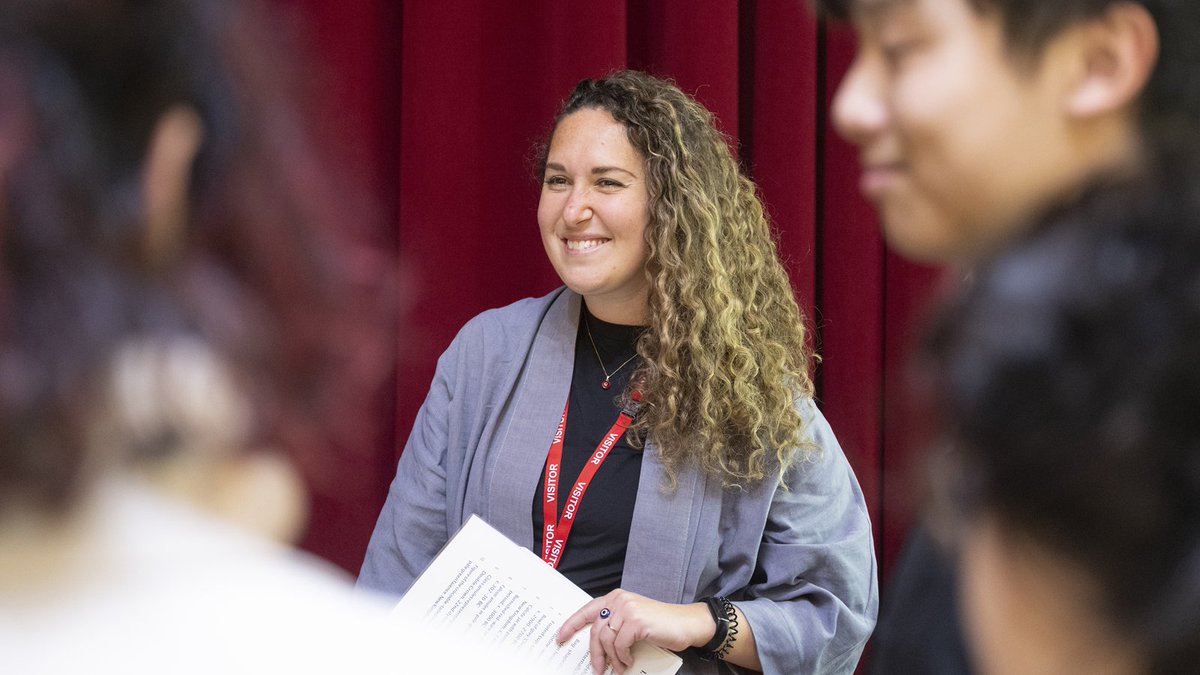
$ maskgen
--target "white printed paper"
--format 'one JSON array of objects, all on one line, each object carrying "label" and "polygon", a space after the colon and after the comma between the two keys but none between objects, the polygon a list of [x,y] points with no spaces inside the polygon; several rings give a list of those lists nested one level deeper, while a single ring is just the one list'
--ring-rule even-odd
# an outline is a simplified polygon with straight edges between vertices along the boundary
[{"label": "white printed paper", "polygon": [[[557,631],[569,616],[592,598],[530,551],[514,543],[479,518],[473,515],[426,569],[395,608],[394,620],[420,633],[459,637],[462,655],[445,654],[447,672],[461,672],[455,665],[458,656],[476,663],[480,653],[494,654],[497,668],[516,664],[523,673],[591,675],[587,626],[561,646],[556,643]],[[635,675],[673,675],[683,663],[676,654],[641,641],[633,646],[634,664],[625,671]]]}]

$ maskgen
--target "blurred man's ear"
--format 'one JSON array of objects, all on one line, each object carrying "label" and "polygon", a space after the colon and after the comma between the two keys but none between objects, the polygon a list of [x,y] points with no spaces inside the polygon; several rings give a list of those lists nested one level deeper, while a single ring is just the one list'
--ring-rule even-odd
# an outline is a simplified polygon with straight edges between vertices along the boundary
[{"label": "blurred man's ear", "polygon": [[1081,25],[1080,42],[1082,60],[1079,76],[1067,100],[1067,110],[1073,117],[1086,118],[1133,109],[1151,76],[1159,54],[1159,36],[1155,21],[1143,5],[1132,2],[1121,2],[1113,5],[1099,17]]},{"label": "blurred man's ear", "polygon": [[203,124],[197,112],[189,106],[175,105],[164,113],[158,122],[148,148],[143,169],[144,211],[146,222],[144,250],[147,260],[156,265],[162,264],[172,259],[182,246],[187,227],[188,195],[193,162],[200,148],[204,133]]},{"label": "blurred man's ear", "polygon": [[296,544],[304,534],[309,515],[308,491],[303,478],[292,462],[280,452],[268,449],[251,451],[236,450],[230,454],[214,456],[200,452],[186,451],[154,463],[145,463],[140,472],[157,489],[225,522],[280,543]]}]

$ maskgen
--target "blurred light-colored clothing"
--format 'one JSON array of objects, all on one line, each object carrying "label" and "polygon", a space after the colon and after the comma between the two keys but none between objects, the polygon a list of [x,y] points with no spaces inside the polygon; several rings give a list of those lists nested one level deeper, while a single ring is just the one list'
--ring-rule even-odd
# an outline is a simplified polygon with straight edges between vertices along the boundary
[{"label": "blurred light-colored clothing", "polygon": [[60,532],[5,529],[0,539],[0,587],[0,673],[247,673],[404,672],[404,652],[419,648],[388,635],[387,604],[351,589],[348,579],[320,561],[264,539],[255,538],[125,479],[104,482],[88,502],[90,508]]}]

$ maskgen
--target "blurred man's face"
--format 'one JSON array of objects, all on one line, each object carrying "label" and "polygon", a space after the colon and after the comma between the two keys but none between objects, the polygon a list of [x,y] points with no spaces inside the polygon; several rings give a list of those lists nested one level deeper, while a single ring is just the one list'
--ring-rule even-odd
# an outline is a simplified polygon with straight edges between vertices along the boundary
[{"label": "blurred man's face", "polygon": [[962,545],[960,564],[962,609],[974,663],[981,675],[1057,675],[1061,673],[1087,673],[1095,675],[1132,675],[1145,670],[1134,649],[1122,641],[1121,634],[1103,620],[1101,595],[1085,571],[1027,539],[1005,531],[989,518],[972,525]]},{"label": "blurred man's face", "polygon": [[935,262],[960,261],[992,248],[1019,228],[1022,217],[1079,186],[1095,169],[1093,160],[1079,150],[1081,140],[1065,110],[1064,95],[1077,80],[1075,30],[1053,38],[1041,54],[1020,63],[1005,49],[1000,17],[978,12],[965,0],[884,0],[862,3],[853,20],[858,36],[858,52],[835,97],[832,116],[839,132],[860,148],[861,190],[878,207],[885,235],[894,249],[911,258]]}]

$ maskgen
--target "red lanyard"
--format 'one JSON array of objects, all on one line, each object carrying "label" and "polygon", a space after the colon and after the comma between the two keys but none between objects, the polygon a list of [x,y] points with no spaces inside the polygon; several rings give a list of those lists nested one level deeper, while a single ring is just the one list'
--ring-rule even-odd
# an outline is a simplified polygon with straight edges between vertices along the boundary
[{"label": "red lanyard", "polygon": [[631,394],[631,402],[622,411],[614,424],[604,436],[589,460],[581,471],[564,507],[561,519],[558,518],[557,502],[561,495],[558,490],[563,450],[563,441],[569,405],[569,398],[564,410],[549,450],[545,473],[544,505],[543,560],[553,567],[557,568],[581,501],[588,488],[593,477],[612,449],[636,417],[641,397],[640,392],[635,390]]}]

